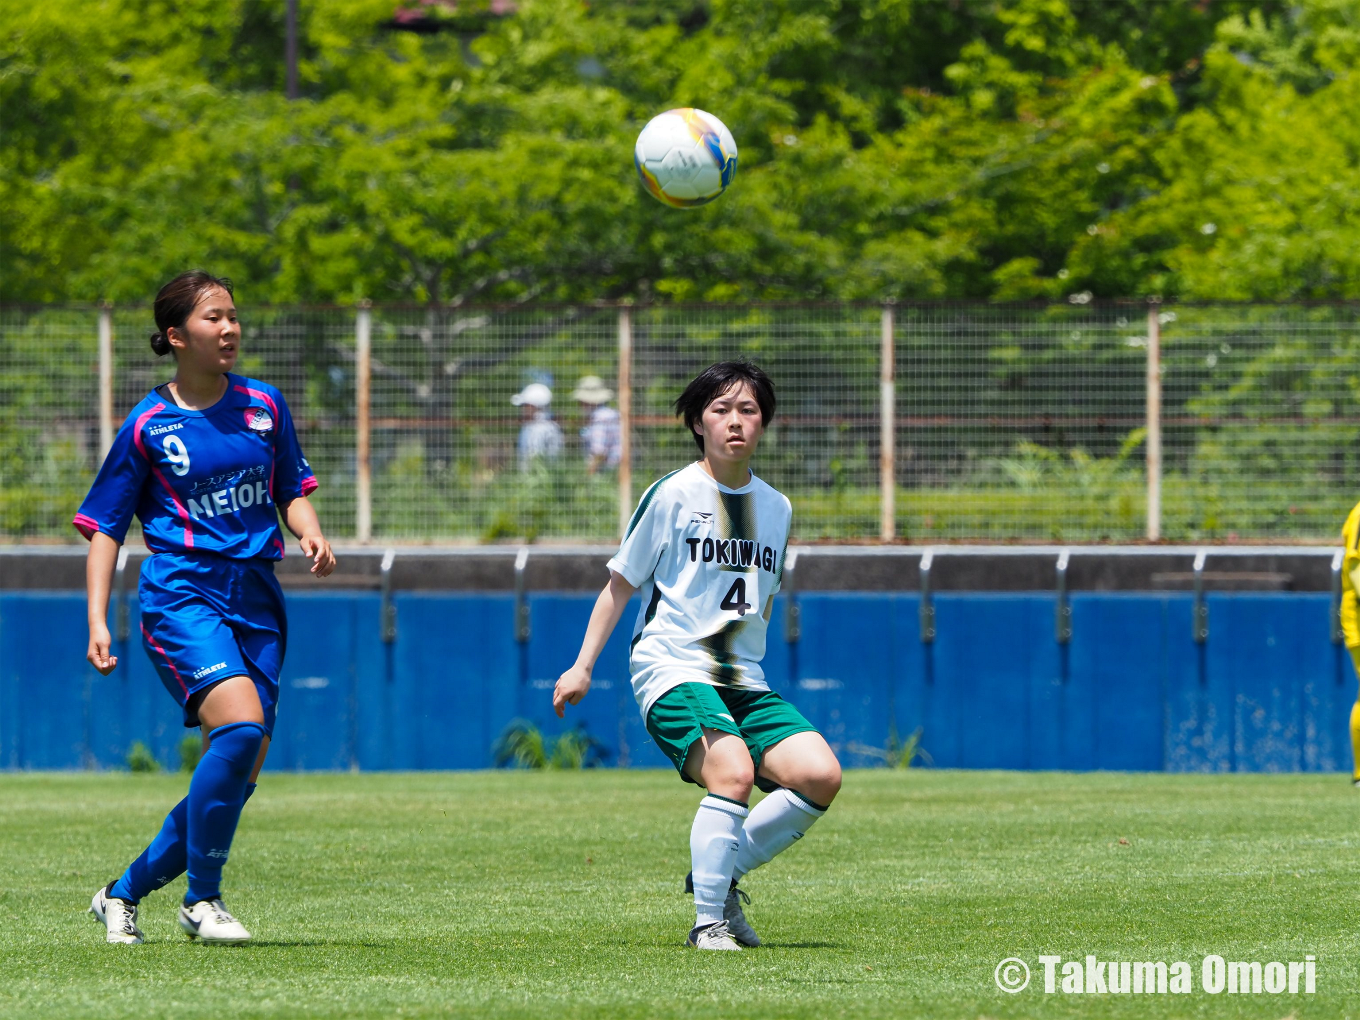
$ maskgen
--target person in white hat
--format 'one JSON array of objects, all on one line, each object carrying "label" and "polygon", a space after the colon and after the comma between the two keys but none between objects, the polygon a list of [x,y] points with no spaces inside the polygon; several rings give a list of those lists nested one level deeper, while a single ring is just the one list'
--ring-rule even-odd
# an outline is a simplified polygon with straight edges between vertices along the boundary
[{"label": "person in white hat", "polygon": [[543,383],[535,382],[527,385],[518,393],[511,398],[511,403],[521,409],[522,424],[518,441],[518,465],[521,472],[529,471],[535,459],[555,460],[560,454],[563,446],[563,437],[560,427],[552,419],[548,409],[552,400],[552,393],[549,387]]},{"label": "person in white hat", "polygon": [[584,449],[587,475],[595,475],[601,468],[614,469],[619,465],[622,450],[620,413],[608,405],[614,394],[598,376],[588,375],[581,379],[572,395],[588,415],[587,423],[580,433]]}]

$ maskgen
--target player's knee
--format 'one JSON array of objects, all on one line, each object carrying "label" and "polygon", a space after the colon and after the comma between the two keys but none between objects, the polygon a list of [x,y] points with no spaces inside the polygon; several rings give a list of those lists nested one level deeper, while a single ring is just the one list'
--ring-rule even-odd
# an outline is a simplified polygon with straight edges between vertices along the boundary
[{"label": "player's knee", "polygon": [[253,769],[266,733],[262,725],[251,720],[227,724],[214,729],[210,735],[211,742],[209,753],[225,760],[236,770],[247,774]]},{"label": "player's knee", "polygon": [[705,763],[704,774],[705,785],[711,792],[736,800],[749,800],[755,777],[754,765],[744,744],[739,741],[725,742],[721,745],[714,745],[710,750]]},{"label": "player's knee", "polygon": [[717,772],[715,780],[726,791],[709,788],[713,791],[737,800],[748,801],[753,788],[755,775],[753,766],[748,758],[744,764],[738,761],[733,762]]},{"label": "player's knee", "polygon": [[842,783],[842,770],[840,764],[832,757],[830,761],[816,778],[817,785],[824,799],[819,802],[825,805],[830,803],[840,791]]},{"label": "player's knee", "polygon": [[823,807],[828,806],[839,792],[842,784],[842,771],[839,763],[833,755],[827,754],[825,758],[809,763],[798,778],[795,789]]},{"label": "player's knee", "polygon": [[739,799],[749,800],[754,785],[755,775],[754,767],[749,759],[734,769],[730,781],[734,786],[740,788],[742,795]]}]

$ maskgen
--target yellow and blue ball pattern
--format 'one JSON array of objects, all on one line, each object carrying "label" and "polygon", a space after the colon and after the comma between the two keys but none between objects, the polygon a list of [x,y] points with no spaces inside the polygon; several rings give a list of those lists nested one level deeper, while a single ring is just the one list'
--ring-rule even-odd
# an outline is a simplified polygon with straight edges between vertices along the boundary
[{"label": "yellow and blue ball pattern", "polygon": [[640,180],[651,195],[670,206],[684,208],[704,205],[721,195],[734,179],[738,160],[736,144],[730,132],[718,118],[699,109],[679,108],[661,114],[649,121],[639,136],[635,148],[635,164]]}]

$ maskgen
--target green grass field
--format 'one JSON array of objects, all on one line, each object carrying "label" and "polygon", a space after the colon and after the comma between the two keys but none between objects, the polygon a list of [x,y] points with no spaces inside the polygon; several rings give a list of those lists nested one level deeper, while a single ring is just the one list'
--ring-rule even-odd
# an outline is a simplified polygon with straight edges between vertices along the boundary
[{"label": "green grass field", "polygon": [[[1338,1017],[1360,1014],[1360,798],[1343,776],[1080,775],[885,770],[849,773],[841,800],[808,837],[746,883],[755,901],[747,914],[769,945],[739,954],[699,954],[681,945],[693,915],[681,888],[696,791],[661,772],[268,775],[246,811],[227,871],[227,903],[256,935],[249,946],[210,948],[186,942],[173,918],[183,879],[142,903],[143,947],[108,946],[85,910],[90,894],[139,850],[186,784],[185,776],[0,774],[0,1016],[9,1017],[686,1017]],[[1198,990],[1189,995],[1045,995],[1036,958],[1044,953],[1115,960],[1189,960]],[[1237,960],[1286,961],[1317,955],[1316,995],[1211,995],[1199,990],[1200,959],[1211,952]],[[1029,989],[1013,996],[996,989],[992,970],[1013,955],[1036,971]]]}]

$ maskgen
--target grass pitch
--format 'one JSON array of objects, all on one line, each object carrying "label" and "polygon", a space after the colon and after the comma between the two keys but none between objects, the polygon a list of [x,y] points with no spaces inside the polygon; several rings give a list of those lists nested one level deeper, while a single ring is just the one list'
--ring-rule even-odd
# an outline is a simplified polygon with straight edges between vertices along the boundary
[{"label": "grass pitch", "polygon": [[[226,874],[227,903],[257,936],[249,946],[208,948],[186,942],[174,919],[184,879],[143,901],[141,947],[108,946],[85,910],[91,893],[137,853],[186,786],[186,776],[0,774],[0,1016],[7,1017],[561,1017],[1298,1017],[1360,1016],[1360,856],[1357,851],[1360,796],[1342,776],[1079,775],[917,771],[849,773],[841,799],[805,840],[746,882],[755,901],[748,914],[769,945],[739,954],[698,954],[681,946],[693,912],[681,889],[696,791],[667,773],[601,771],[585,773],[267,775],[246,811]],[[1197,991],[1190,995],[1045,995],[1036,957],[1047,952],[1071,959],[1190,961]],[[1318,959],[1316,995],[1211,995],[1199,990],[1199,960],[1210,952],[1241,961]],[[998,961],[1015,955],[1036,970],[1031,986],[1015,996],[998,991],[992,975]]]}]

